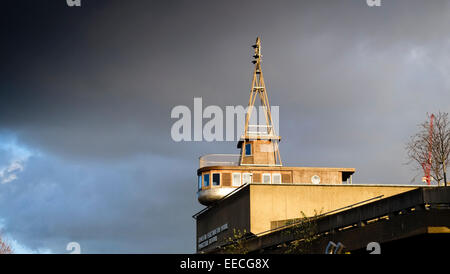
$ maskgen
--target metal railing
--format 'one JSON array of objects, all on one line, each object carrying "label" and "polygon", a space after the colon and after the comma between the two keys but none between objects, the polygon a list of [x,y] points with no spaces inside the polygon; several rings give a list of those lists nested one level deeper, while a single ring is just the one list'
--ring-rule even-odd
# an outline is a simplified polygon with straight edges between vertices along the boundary
[{"label": "metal railing", "polygon": [[199,159],[199,168],[205,167],[208,166],[238,166],[240,163],[240,156],[242,155],[236,154],[209,154],[207,155],[201,156]]},{"label": "metal railing", "polygon": [[269,136],[269,134],[272,130],[272,126],[262,125],[248,125],[248,129],[247,133],[248,135],[263,136]]}]

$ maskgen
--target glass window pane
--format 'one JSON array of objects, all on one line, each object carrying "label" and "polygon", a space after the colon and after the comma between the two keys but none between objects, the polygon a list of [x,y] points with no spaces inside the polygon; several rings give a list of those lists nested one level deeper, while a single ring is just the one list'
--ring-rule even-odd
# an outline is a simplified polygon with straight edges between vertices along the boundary
[{"label": "glass window pane", "polygon": [[252,174],[250,173],[245,173],[241,176],[243,176],[242,179],[242,183],[245,184],[250,184],[252,181]]},{"label": "glass window pane", "polygon": [[220,184],[220,173],[213,173],[213,185],[215,186],[219,186]]},{"label": "glass window pane", "polygon": [[202,177],[200,174],[198,177],[198,189],[201,190],[202,186]]},{"label": "glass window pane", "polygon": [[269,174],[263,174],[263,183],[270,184],[271,182],[271,175]]},{"label": "glass window pane", "polygon": [[239,173],[233,173],[233,180],[232,185],[235,186],[240,186],[241,184],[241,174]]},{"label": "glass window pane", "polygon": [[245,147],[245,154],[246,156],[251,155],[251,144],[246,144]]},{"label": "glass window pane", "polygon": [[272,174],[273,179],[273,183],[276,184],[281,184],[281,174]]},{"label": "glass window pane", "polygon": [[204,185],[205,187],[209,186],[209,174],[204,174],[204,179],[203,177]]}]

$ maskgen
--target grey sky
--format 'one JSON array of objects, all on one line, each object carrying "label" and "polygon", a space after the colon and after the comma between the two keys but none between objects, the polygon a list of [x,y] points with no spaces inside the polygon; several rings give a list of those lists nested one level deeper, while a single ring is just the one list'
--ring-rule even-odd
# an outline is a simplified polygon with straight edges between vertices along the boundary
[{"label": "grey sky", "polygon": [[191,216],[202,207],[196,201],[196,173],[198,156],[210,153],[236,153],[236,143],[173,142],[169,131],[175,120],[170,118],[171,109],[178,105],[193,106],[193,97],[202,97],[204,105],[247,105],[251,73],[251,45],[258,34],[262,39],[263,68],[271,104],[280,106],[281,156],[286,165],[355,167],[354,182],[408,184],[418,172],[406,164],[405,143],[429,112],[450,112],[450,1],[383,0],[381,7],[368,8],[365,0],[333,1],[131,1],[82,0],[82,8],[68,8],[64,0],[40,1],[16,0],[3,4],[0,12],[1,56],[0,77],[0,171],[17,161],[24,169],[14,171],[18,179],[0,185],[0,225],[8,236],[29,251],[65,252],[67,242],[79,241],[83,252],[128,253],[195,252],[195,224]]}]

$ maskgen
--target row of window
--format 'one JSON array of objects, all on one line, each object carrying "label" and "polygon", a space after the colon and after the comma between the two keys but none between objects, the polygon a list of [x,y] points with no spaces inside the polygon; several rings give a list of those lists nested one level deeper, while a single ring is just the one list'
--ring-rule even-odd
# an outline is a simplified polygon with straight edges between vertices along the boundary
[{"label": "row of window", "polygon": [[[252,178],[253,174],[251,173],[232,173],[232,186],[238,187],[244,184],[248,184],[252,182]],[[281,173],[262,173],[262,183],[269,184],[273,183],[274,184],[281,184]],[[220,186],[220,180],[221,178],[220,173],[212,173],[212,186]],[[210,173],[203,174],[203,187],[210,187],[210,175]],[[200,190],[202,187],[202,177],[200,174],[198,177],[198,189]]]}]

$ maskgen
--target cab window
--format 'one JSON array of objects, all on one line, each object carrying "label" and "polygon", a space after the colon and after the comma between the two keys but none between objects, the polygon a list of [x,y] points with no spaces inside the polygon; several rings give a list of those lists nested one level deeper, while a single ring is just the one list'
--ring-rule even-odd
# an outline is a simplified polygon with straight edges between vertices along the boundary
[{"label": "cab window", "polygon": [[204,186],[206,187],[210,186],[209,185],[210,174],[204,174],[203,177]]}]

